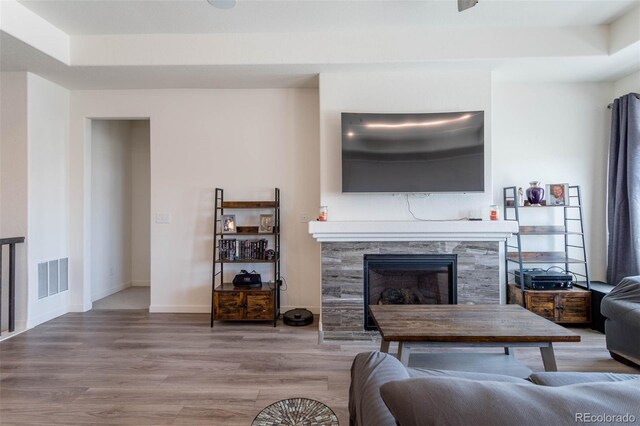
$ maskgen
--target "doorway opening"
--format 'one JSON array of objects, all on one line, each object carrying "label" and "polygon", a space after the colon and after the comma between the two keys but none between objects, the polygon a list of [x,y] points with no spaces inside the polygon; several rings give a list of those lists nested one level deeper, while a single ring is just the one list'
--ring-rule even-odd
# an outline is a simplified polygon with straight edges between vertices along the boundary
[{"label": "doorway opening", "polygon": [[150,120],[104,119],[92,119],[91,125],[91,299],[94,309],[149,309],[150,299]]}]

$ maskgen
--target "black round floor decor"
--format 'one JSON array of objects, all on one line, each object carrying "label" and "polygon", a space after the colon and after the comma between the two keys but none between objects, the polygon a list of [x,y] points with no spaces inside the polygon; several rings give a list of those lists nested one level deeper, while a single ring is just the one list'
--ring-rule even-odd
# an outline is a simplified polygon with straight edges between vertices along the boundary
[{"label": "black round floor decor", "polygon": [[263,409],[255,418],[252,423],[252,426],[274,426],[278,425],[285,426],[339,426],[338,418],[331,408],[318,401],[304,398],[293,398],[278,401],[272,404]]},{"label": "black round floor decor", "polygon": [[313,316],[312,312],[306,309],[301,308],[297,308],[288,311],[283,314],[283,322],[288,325],[295,326],[303,326],[308,325],[313,323]]}]

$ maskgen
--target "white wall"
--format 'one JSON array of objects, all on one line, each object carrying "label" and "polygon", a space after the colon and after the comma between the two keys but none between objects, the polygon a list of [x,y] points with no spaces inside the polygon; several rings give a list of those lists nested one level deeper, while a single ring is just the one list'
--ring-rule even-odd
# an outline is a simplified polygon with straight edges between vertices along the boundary
[{"label": "white wall", "polygon": [[[0,77],[0,191],[1,198],[0,207],[0,233],[1,237],[27,236],[28,226],[27,216],[28,204],[28,166],[28,137],[27,124],[28,120],[27,101],[27,73],[21,72],[1,72]],[[16,329],[21,330],[26,327],[28,299],[27,288],[27,244],[18,244],[16,248]],[[7,299],[3,296],[2,328],[6,329],[8,325]],[[2,295],[8,295],[8,272],[3,272],[2,288]],[[3,254],[3,271],[8,271],[8,247]]]},{"label": "white wall", "polygon": [[29,316],[27,327],[29,328],[68,312],[69,303],[68,292],[59,293],[40,300],[37,299],[37,263],[69,257],[69,138],[69,91],[34,74],[28,74],[28,251]]},{"label": "white wall", "polygon": [[132,145],[130,139],[130,122],[119,120],[92,120],[91,129],[91,204],[92,265],[91,270],[91,300],[95,301],[131,286],[132,244],[132,164]]},{"label": "white wall", "polygon": [[620,79],[614,83],[614,97],[616,98],[625,95],[629,93],[640,93],[640,71],[636,72],[628,75]]},{"label": "white wall", "polygon": [[413,220],[407,208],[405,195],[400,196],[389,194],[341,194],[341,133],[340,112],[439,112],[485,110],[485,192],[472,194],[433,194],[427,197],[411,196],[411,206],[416,216],[427,219],[456,219],[473,215],[479,208],[483,212],[487,211],[492,199],[491,168],[491,148],[492,144],[491,125],[491,75],[487,72],[405,72],[401,73],[329,73],[320,75],[320,138],[321,160],[321,204],[329,207],[329,220]]},{"label": "white wall", "polygon": [[149,121],[143,120],[130,121],[131,165],[131,257],[131,284],[135,286],[150,286],[150,228],[151,224],[150,199],[150,126]]},{"label": "white wall", "polygon": [[[341,194],[340,131],[340,112],[430,112],[464,110],[485,110],[487,158],[487,188],[485,194],[433,195],[426,197],[411,196],[412,209],[420,217],[438,219],[466,217],[470,212],[479,210],[484,214],[489,204],[502,204],[502,187],[515,185],[526,188],[531,180],[540,180],[544,183],[565,182],[581,185],[585,208],[586,235],[591,278],[603,280],[606,272],[605,260],[606,240],[605,195],[609,121],[609,113],[606,107],[613,97],[613,83],[580,83],[572,84],[491,82],[491,76],[483,72],[446,73],[364,73],[322,74],[320,78],[321,146],[321,204],[329,206],[329,220],[411,220],[404,197],[388,195]],[[532,251],[539,248],[534,241]]]},{"label": "white wall", "polygon": [[[300,213],[316,214],[319,203],[318,94],[314,89],[275,89],[271,90],[161,90],[139,91],[74,91],[71,102],[72,184],[72,237],[78,244],[72,246],[74,258],[78,260],[71,275],[77,280],[89,273],[87,265],[81,262],[89,258],[91,231],[85,226],[90,208],[87,202],[90,191],[85,191],[85,185],[91,178],[87,173],[86,118],[150,118],[151,152],[151,215],[165,211],[172,215],[172,224],[151,224],[151,311],[208,312],[210,307],[213,212],[213,189],[217,186],[224,188],[226,199],[269,199],[273,197],[273,187],[280,187],[282,192],[282,268],[290,289],[283,295],[283,306],[308,307],[317,311],[319,304],[319,246],[307,232],[307,224],[300,221]],[[90,305],[86,292],[75,287],[74,309],[88,309]]]},{"label": "white wall", "polygon": [[[564,182],[581,185],[585,219],[585,230],[591,279],[604,280],[606,276],[606,177],[609,138],[610,112],[606,107],[612,100],[613,83],[569,83],[565,84],[537,83],[533,84],[519,83],[493,82],[493,126],[494,202],[502,205],[502,188],[506,186],[520,186],[526,189],[532,180],[540,180],[543,184]],[[529,247],[536,249],[540,247],[535,241],[528,240]],[[539,214],[560,214],[560,208],[553,212],[549,209]],[[540,217],[528,217],[522,219],[535,221]],[[555,248],[563,243],[559,237]]]}]

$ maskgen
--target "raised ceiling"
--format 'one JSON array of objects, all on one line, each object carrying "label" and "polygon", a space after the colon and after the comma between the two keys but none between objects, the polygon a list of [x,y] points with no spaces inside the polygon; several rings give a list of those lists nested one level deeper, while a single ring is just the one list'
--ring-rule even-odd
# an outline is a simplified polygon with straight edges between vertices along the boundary
[{"label": "raised ceiling", "polygon": [[70,35],[106,34],[221,33],[306,32],[350,32],[357,31],[422,29],[428,27],[471,28],[528,27],[564,27],[608,24],[639,2],[631,0],[586,1],[516,0],[483,0],[470,11],[458,13],[456,0],[420,1],[343,0],[339,1],[321,0],[254,1],[238,0],[236,7],[230,10],[215,9],[204,0],[137,0],[133,1],[95,0],[19,0],[19,2]]},{"label": "raised ceiling", "polygon": [[442,71],[474,70],[493,73],[495,79],[538,81],[612,81],[640,69],[640,0],[525,1],[521,0],[482,0],[473,8],[461,13],[457,11],[456,0],[426,1],[374,0],[369,1],[341,0],[238,1],[235,9],[221,10],[210,6],[206,0],[44,0],[0,0],[0,70],[33,72],[70,89],[94,89],[312,87],[318,84],[318,74],[327,72]]}]

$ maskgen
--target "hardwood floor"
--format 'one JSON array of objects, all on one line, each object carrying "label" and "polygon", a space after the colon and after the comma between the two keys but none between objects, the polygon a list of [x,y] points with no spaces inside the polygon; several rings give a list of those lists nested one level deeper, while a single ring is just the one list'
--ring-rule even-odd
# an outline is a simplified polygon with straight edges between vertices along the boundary
[{"label": "hardwood floor", "polygon": [[[283,325],[274,328],[268,323],[216,323],[214,330],[208,328],[208,314],[150,314],[144,311],[101,311],[68,314],[0,343],[0,424],[105,424],[248,425],[262,408],[278,400],[291,397],[306,397],[324,402],[336,412],[342,425],[348,425],[347,411],[350,363],[356,353],[379,348],[376,343],[343,344],[328,343],[317,345],[317,326],[295,328]],[[640,372],[611,359],[605,348],[604,335],[587,329],[573,329],[582,336],[582,343],[556,344],[556,357],[560,371],[587,371]],[[516,356],[534,370],[542,371],[542,362],[538,349],[516,349]]]}]

